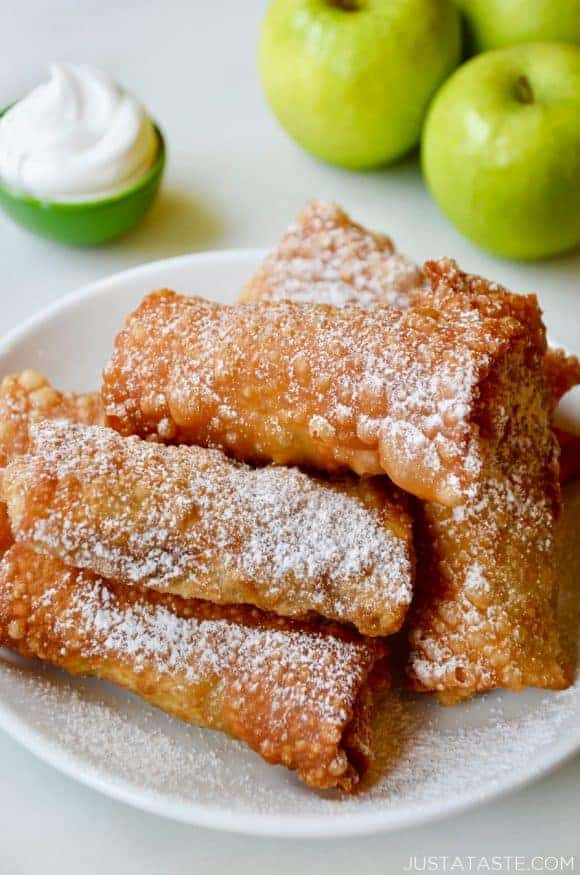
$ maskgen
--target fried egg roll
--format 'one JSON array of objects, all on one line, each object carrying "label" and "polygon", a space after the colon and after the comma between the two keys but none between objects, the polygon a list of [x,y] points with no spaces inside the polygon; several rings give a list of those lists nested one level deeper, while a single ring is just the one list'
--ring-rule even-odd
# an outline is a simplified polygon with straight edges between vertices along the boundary
[{"label": "fried egg roll", "polygon": [[[100,395],[96,393],[78,394],[60,392],[53,388],[45,377],[35,370],[27,369],[18,374],[6,376],[0,384],[0,470],[4,468],[15,456],[26,452],[29,444],[29,432],[31,423],[48,419],[59,419],[90,424],[102,424],[104,420],[104,413]],[[5,504],[0,502],[0,556],[4,553],[13,542],[12,534]]]},{"label": "fried egg roll", "polygon": [[544,337],[536,299],[503,294],[491,302],[474,294],[468,308],[451,296],[443,308],[428,302],[403,313],[390,308],[365,309],[284,302],[224,306],[199,298],[189,298],[161,290],[146,297],[117,338],[114,355],[104,374],[103,393],[108,423],[122,434],[154,435],[164,441],[222,447],[230,454],[245,461],[308,465],[327,471],[348,468],[361,475],[386,473],[398,486],[419,497],[453,506],[476,492],[487,457],[503,441],[506,421],[529,389],[527,359]]},{"label": "fried egg roll", "polygon": [[299,778],[311,787],[353,790],[372,759],[370,719],[373,705],[373,689],[386,681],[385,645],[377,639],[365,639],[345,628],[323,622],[307,624],[264,614],[248,606],[224,607],[106,581],[89,572],[70,569],[59,560],[38,555],[24,543],[12,546],[0,565],[0,646],[9,647],[26,657],[37,657],[76,675],[89,675],[112,681],[184,721],[223,732],[246,743],[270,764],[282,764],[296,771]]},{"label": "fried egg roll", "polygon": [[[506,423],[505,437],[488,466],[478,497],[450,510],[434,503],[416,503],[416,544],[418,555],[417,595],[408,627],[410,645],[409,676],[412,686],[419,691],[436,691],[441,701],[450,704],[484,690],[500,687],[516,690],[532,687],[563,689],[572,682],[571,667],[566,663],[560,643],[557,617],[556,523],[560,507],[558,448],[551,424],[556,389],[548,384],[544,344],[538,342],[535,353],[525,361],[530,376],[529,389]],[[464,274],[451,262],[425,265],[427,277],[443,301],[449,292],[468,302],[472,296],[488,296],[491,302],[504,290],[482,278]]]},{"label": "fried egg roll", "polygon": [[[336,204],[312,201],[305,208],[242,291],[240,301],[289,300],[299,302],[309,301],[344,306],[372,307],[387,306],[405,310],[414,304],[421,304],[432,295],[432,288],[424,271],[404,255],[398,253],[388,235],[369,230],[356,223]],[[555,408],[563,395],[580,382],[580,363],[576,357],[566,355],[562,350],[549,348],[546,354],[546,377]],[[580,472],[580,438],[562,428],[554,428],[561,448],[560,477],[562,484]]]},{"label": "fried egg roll", "polygon": [[243,290],[240,301],[292,300],[298,302],[324,303],[339,307],[350,305],[365,307],[382,305],[406,310],[414,300],[420,300],[424,279],[420,267],[396,250],[392,241],[387,235],[368,230],[356,223],[336,204],[312,200],[303,210]]},{"label": "fried egg roll", "polygon": [[[561,397],[580,380],[579,361],[557,350],[548,351],[540,369],[542,342],[528,359],[538,389],[523,400],[520,416],[512,414],[504,443],[489,463],[479,495],[452,509],[433,503],[416,501],[417,595],[406,624],[410,642],[409,677],[416,690],[436,692],[448,704],[495,686],[519,690],[529,686],[560,688],[568,685],[572,677],[562,655],[554,609],[557,588],[554,564],[554,529],[558,506],[557,476],[553,441],[546,423]],[[393,289],[384,268],[390,250],[386,243],[380,257],[374,244],[375,235],[351,223],[342,211],[312,204],[284,238],[243,293],[247,299],[303,298],[302,281],[309,284],[312,296],[348,305],[369,307],[387,303],[404,309],[421,300],[438,300],[442,306],[453,296],[471,308],[474,296],[487,295],[492,303],[503,290],[482,280],[462,274],[452,262],[428,263],[416,291],[409,294],[406,285]]]},{"label": "fried egg roll", "polygon": [[16,540],[31,543],[37,550],[126,585],[138,585],[223,604],[247,603],[291,617],[317,615],[352,624],[367,635],[387,635],[399,630],[412,597],[413,555],[411,523],[403,501],[385,477],[366,481],[348,477],[333,483],[282,467],[252,468],[227,458],[220,451],[194,447],[165,446],[135,438],[124,438],[111,429],[45,421],[33,427],[29,454],[15,458],[5,471],[3,492]]},{"label": "fried egg roll", "polygon": [[408,674],[411,687],[421,692],[436,692],[442,704],[451,704],[486,690],[501,687],[518,691],[530,687],[562,690],[571,684],[572,675],[561,648],[555,608],[557,582],[554,564],[555,542],[554,512],[540,485],[532,484],[524,462],[508,475],[487,480],[480,500],[454,509],[427,503],[417,503],[416,519],[418,566],[416,597],[407,626],[410,648]]}]

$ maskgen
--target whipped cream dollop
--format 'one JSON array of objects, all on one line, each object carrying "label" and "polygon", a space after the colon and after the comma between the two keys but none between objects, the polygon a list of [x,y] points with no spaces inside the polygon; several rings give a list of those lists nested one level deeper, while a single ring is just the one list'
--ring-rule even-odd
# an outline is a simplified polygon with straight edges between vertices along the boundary
[{"label": "whipped cream dollop", "polygon": [[0,120],[0,180],[14,190],[44,200],[70,202],[97,200],[120,192],[130,187],[152,166],[159,148],[158,137],[152,122],[142,105],[102,72],[89,66],[61,63],[51,65],[49,79],[12,107]]}]

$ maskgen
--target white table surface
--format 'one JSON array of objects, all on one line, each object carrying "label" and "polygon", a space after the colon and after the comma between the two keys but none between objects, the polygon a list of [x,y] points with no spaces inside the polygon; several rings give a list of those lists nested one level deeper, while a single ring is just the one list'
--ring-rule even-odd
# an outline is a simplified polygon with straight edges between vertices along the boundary
[{"label": "white table surface", "polygon": [[[518,290],[539,292],[551,334],[571,347],[580,347],[580,254],[533,266],[498,261],[473,248],[444,221],[422,187],[415,158],[379,173],[351,174],[316,163],[293,146],[272,120],[260,92],[255,69],[257,33],[266,0],[79,0],[4,0],[2,4],[2,51],[0,55],[0,104],[16,99],[44,75],[46,62],[59,59],[90,62],[107,69],[144,100],[168,137],[169,161],[163,194],[141,228],[123,240],[99,250],[70,250],[32,237],[0,217],[1,306],[0,334],[60,295],[94,279],[142,262],[195,250],[270,245],[304,202],[312,197],[336,199],[364,223],[390,232],[402,250],[419,259],[446,254],[455,256],[465,268],[502,280]],[[452,820],[390,835],[332,843],[262,840],[209,832],[156,819],[102,797],[53,772],[0,732],[0,875],[39,873],[46,875],[122,875],[158,873],[284,872],[399,872],[412,855],[577,855],[576,868],[580,868],[580,756],[519,794]]]}]

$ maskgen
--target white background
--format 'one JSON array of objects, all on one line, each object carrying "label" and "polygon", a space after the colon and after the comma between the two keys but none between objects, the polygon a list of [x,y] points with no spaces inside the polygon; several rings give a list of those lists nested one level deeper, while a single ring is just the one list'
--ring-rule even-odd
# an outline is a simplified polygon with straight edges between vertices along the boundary
[{"label": "white background", "polygon": [[[0,217],[1,334],[46,303],[84,283],[135,264],[193,250],[270,245],[301,206],[312,196],[337,200],[362,222],[390,232],[402,250],[419,259],[446,254],[455,256],[464,267],[505,282],[518,290],[539,292],[551,334],[571,347],[580,347],[580,254],[534,266],[497,261],[473,248],[446,223],[424,192],[414,157],[383,173],[352,174],[324,166],[303,155],[275,125],[262,99],[255,70],[256,42],[265,0],[0,0],[2,47],[0,54],[0,104],[5,105],[19,97],[44,75],[48,60],[88,61],[107,69],[142,98],[167,135],[169,162],[163,194],[141,227],[128,238],[100,250],[69,250],[32,237]],[[216,834],[156,819],[100,797],[53,772],[0,733],[0,875],[52,875],[213,872],[257,873],[400,872],[411,855],[578,855],[576,870],[580,871],[580,757],[521,793],[448,822],[387,836],[330,843],[262,840]]]}]

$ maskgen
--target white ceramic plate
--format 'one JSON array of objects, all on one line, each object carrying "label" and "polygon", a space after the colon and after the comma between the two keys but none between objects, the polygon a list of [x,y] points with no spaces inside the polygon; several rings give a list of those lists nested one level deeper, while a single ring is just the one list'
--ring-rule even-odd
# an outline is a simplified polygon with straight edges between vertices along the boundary
[{"label": "white ceramic plate", "polygon": [[[219,734],[185,726],[105,683],[67,678],[60,672],[18,659],[0,652],[0,726],[44,760],[87,785],[140,808],[189,823],[251,834],[342,837],[413,825],[450,814],[505,793],[540,775],[580,748],[580,682],[564,693],[529,691],[522,694],[494,693],[453,709],[442,709],[427,697],[392,695],[383,703],[379,723],[381,774],[366,791],[349,800],[309,791],[284,769],[267,767],[255,754]],[[256,251],[231,251],[190,256],[154,263],[102,280],[60,301],[11,334],[0,348],[0,374],[32,366],[41,370],[62,389],[87,390],[98,386],[101,367],[110,355],[113,338],[126,316],[148,290],[165,286],[231,303],[243,282],[250,277],[262,254]],[[580,546],[572,546],[565,564],[571,580],[580,575]],[[570,492],[569,520],[580,512],[580,488]],[[570,601],[565,612],[580,627],[578,605]]]}]

